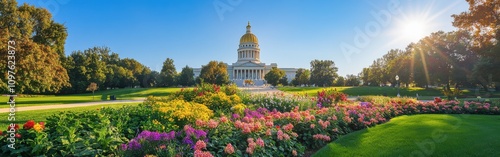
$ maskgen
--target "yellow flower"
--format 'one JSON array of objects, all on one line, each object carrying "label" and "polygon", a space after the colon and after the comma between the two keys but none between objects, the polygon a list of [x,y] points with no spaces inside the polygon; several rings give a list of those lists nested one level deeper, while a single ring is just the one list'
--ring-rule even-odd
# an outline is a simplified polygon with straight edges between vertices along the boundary
[{"label": "yellow flower", "polygon": [[41,132],[43,130],[43,126],[38,123],[36,123],[33,127],[34,130],[38,132]]}]

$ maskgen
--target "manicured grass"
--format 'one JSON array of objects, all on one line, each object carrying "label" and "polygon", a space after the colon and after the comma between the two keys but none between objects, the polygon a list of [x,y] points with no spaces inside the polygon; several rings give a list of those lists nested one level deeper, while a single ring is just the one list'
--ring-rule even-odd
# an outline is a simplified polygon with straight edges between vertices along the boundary
[{"label": "manicured grass", "polygon": [[[350,96],[381,95],[396,96],[398,92],[398,88],[390,87],[376,87],[361,86],[357,87],[301,87],[279,87],[278,89],[282,91],[287,92],[299,94],[316,95],[319,91],[331,89],[348,94]],[[439,96],[443,95],[441,91],[437,89],[429,88],[429,89],[414,87],[416,88],[401,88],[399,91],[401,96],[415,97],[418,92],[419,97],[420,96],[428,97]],[[468,90],[463,90],[464,94],[470,93]]]},{"label": "manicured grass", "polygon": [[[62,112],[68,111],[79,112],[99,109],[103,107],[107,107],[118,108],[122,107],[125,105],[137,105],[140,103],[124,103],[122,104],[109,104],[97,105],[81,107],[68,108],[58,109],[35,110],[31,111],[24,111],[16,112],[15,119],[17,124],[20,124],[21,126],[28,120],[35,120],[36,122],[41,121],[45,121],[48,116]],[[6,130],[7,128],[11,123],[12,122],[7,119],[9,113],[2,113],[0,114],[2,118],[1,120],[0,118],[0,131]]]},{"label": "manicured grass", "polygon": [[[46,95],[31,97],[16,97],[16,107],[21,107],[43,105],[66,104],[74,103],[89,102],[96,101],[109,100],[109,96],[114,95],[120,100],[137,98],[141,97],[154,96],[165,96],[175,92],[181,90],[181,88],[126,88],[124,89],[115,89],[95,92],[95,97],[94,98],[91,92],[83,94],[67,95]],[[8,102],[8,97],[6,96],[0,97],[0,102]],[[5,103],[0,104],[0,108],[8,108],[9,105]]]},{"label": "manicured grass", "polygon": [[500,129],[500,116],[486,115],[465,115],[427,114],[423,115],[401,116],[390,120],[390,122],[352,133],[342,137],[319,150],[314,156],[318,157],[329,156],[344,156],[348,157],[355,156],[457,156],[500,156],[500,135],[498,132]]}]

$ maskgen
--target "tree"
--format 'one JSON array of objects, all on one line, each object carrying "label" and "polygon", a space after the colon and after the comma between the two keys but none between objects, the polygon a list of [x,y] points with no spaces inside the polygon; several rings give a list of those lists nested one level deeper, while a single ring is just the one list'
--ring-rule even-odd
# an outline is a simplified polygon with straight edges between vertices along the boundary
[{"label": "tree", "polygon": [[178,83],[183,86],[190,86],[194,85],[195,81],[194,78],[194,74],[193,69],[186,65],[182,70],[179,76]]},{"label": "tree", "polygon": [[346,85],[346,81],[343,76],[340,76],[336,78],[334,85],[337,86],[345,86]]},{"label": "tree", "polygon": [[[480,62],[477,62],[474,69],[474,74],[478,80],[487,80],[491,77],[491,81],[500,81],[500,68],[497,67],[500,65],[500,54],[498,50],[500,50],[500,46],[498,43],[500,40],[500,0],[484,0],[480,1],[476,0],[466,0],[469,4],[469,10],[456,15],[451,15],[454,19],[453,26],[457,27],[462,30],[465,30],[472,33],[473,49],[474,52],[480,55]],[[487,83],[484,81],[480,81],[484,88],[488,88],[483,84]]]},{"label": "tree", "polygon": [[295,77],[292,81],[292,84],[297,86],[298,85],[305,85],[309,84],[310,75],[310,71],[306,69],[300,68],[296,71]]},{"label": "tree", "polygon": [[229,76],[227,72],[227,66],[225,63],[221,62],[214,61],[210,61],[207,65],[203,66],[202,67],[199,78],[199,80],[201,80],[206,83],[208,83],[220,85],[228,84],[229,82]]},{"label": "tree", "polygon": [[279,69],[276,67],[272,67],[272,68],[264,77],[267,83],[271,84],[272,86],[276,86],[280,83],[280,79],[281,79],[285,76],[285,72],[283,70]]},{"label": "tree", "polygon": [[332,86],[335,79],[338,75],[337,73],[338,69],[335,65],[333,61],[329,60],[314,60],[310,62],[311,66],[311,73],[310,82],[311,84],[315,84],[318,86]]},{"label": "tree", "polygon": [[288,79],[286,75],[285,75],[279,80],[279,84],[284,85],[282,86],[287,86],[289,84]]},{"label": "tree", "polygon": [[163,66],[160,72],[160,75],[162,78],[160,86],[166,86],[164,87],[176,85],[175,84],[175,79],[177,74],[173,59],[168,58],[163,62]]},{"label": "tree", "polygon": [[106,64],[102,59],[102,55],[99,55],[105,51],[109,51],[109,49],[101,47],[95,47],[82,51],[75,51],[66,59],[66,63],[65,65],[69,75],[72,88],[67,88],[65,92],[72,93],[80,93],[85,90],[85,89],[89,83],[94,82],[98,84],[102,84],[106,82],[109,75],[109,68]]},{"label": "tree", "polygon": [[[0,1],[0,44],[0,53],[7,58],[8,54],[8,45],[15,47],[15,59],[11,59],[16,63],[15,69],[16,83],[16,93],[55,93],[59,92],[66,87],[70,87],[69,78],[66,70],[61,63],[61,57],[64,56],[64,44],[66,39],[67,33],[66,29],[63,25],[53,21],[50,12],[43,8],[39,8],[25,4],[18,6],[16,1],[11,0],[7,1]],[[0,77],[0,91],[6,92],[7,88],[7,77]],[[7,73],[10,69],[6,66],[1,66],[0,71]],[[8,65],[7,59],[2,59],[0,62],[1,65]],[[11,44],[7,44],[11,38]]]},{"label": "tree", "polygon": [[95,92],[98,88],[97,84],[93,82],[91,83],[90,83],[86,90],[87,91],[92,91],[93,97],[93,101],[94,99],[94,90]]},{"label": "tree", "polygon": [[358,76],[354,75],[350,74],[352,75],[347,75],[345,79],[345,85],[348,86],[359,86],[361,82]]}]

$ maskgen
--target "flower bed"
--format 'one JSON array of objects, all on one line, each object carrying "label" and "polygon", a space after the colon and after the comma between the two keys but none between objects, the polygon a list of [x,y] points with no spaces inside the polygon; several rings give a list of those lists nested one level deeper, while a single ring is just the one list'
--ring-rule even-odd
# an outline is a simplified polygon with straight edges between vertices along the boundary
[{"label": "flower bed", "polygon": [[[3,132],[0,141],[2,145],[0,156],[34,156],[38,155],[59,156],[106,156],[110,155],[129,156],[143,156],[147,155],[170,156],[302,156],[306,150],[315,150],[336,139],[341,135],[383,123],[394,117],[401,115],[434,113],[453,114],[500,114],[498,106],[487,103],[447,101],[426,102],[406,101],[391,101],[380,104],[368,102],[352,102],[345,100],[346,95],[336,92],[323,92],[314,98],[300,98],[292,96],[279,95],[257,96],[253,98],[241,98],[232,90],[215,86],[205,86],[204,88],[182,91],[169,97],[150,97],[140,106],[117,109],[106,108],[96,111],[78,113],[70,112],[58,114],[48,118],[46,124],[29,121],[24,124],[23,129],[14,126]],[[16,151],[7,147],[11,136],[16,139]],[[309,103],[308,107],[300,107],[292,104],[301,101]],[[273,101],[274,106],[270,107],[261,104],[267,101]],[[254,100],[255,104],[242,104],[238,101],[247,102]],[[12,130],[17,130],[17,134],[10,135],[7,131]]]}]

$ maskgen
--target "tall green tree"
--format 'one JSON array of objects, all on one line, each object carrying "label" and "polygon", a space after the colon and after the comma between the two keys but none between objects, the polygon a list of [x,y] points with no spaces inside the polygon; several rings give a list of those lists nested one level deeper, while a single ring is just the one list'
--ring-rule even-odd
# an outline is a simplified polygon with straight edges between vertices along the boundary
[{"label": "tall green tree", "polygon": [[[16,83],[17,93],[56,93],[61,91],[65,87],[70,87],[68,73],[61,63],[61,59],[64,54],[64,45],[67,34],[66,28],[52,19],[50,12],[43,8],[39,8],[25,4],[18,6],[17,2],[13,0],[2,0],[0,3],[0,44],[0,54],[6,58],[8,55],[8,41],[12,38],[10,46],[15,47],[15,57],[10,60],[15,61],[16,65],[14,69],[17,85]],[[0,77],[0,91],[6,92],[7,88],[7,77]],[[1,65],[7,65],[7,59],[2,59],[0,62]],[[7,66],[1,66],[0,71],[8,71]]]},{"label": "tall green tree", "polygon": [[279,69],[276,67],[272,67],[272,68],[264,77],[267,83],[271,84],[273,86],[277,86],[280,82],[281,79],[285,76],[285,72],[283,70]]},{"label": "tall green tree", "polygon": [[86,89],[87,85],[93,82],[98,84],[102,84],[106,81],[107,73],[108,69],[105,62],[102,59],[100,55],[101,51],[109,51],[100,47],[95,47],[82,51],[74,51],[66,60],[66,69],[68,69],[68,75],[70,76],[70,80],[72,87],[67,89],[66,88],[66,92],[71,93],[80,93]]},{"label": "tall green tree", "polygon": [[160,86],[173,86],[177,83],[175,83],[175,79],[177,74],[173,59],[167,58],[163,63],[163,64],[162,68],[160,72],[161,80]]},{"label": "tall green tree", "polygon": [[191,86],[195,84],[194,75],[193,69],[186,65],[182,70],[179,76],[179,77],[178,81],[179,85],[186,86]]},{"label": "tall green tree", "polygon": [[346,81],[344,77],[343,76],[339,76],[339,78],[338,76],[334,82],[334,85],[337,86],[345,86],[346,85]]},{"label": "tall green tree", "polygon": [[308,85],[309,83],[310,75],[310,71],[306,69],[300,68],[296,71],[295,77],[292,81],[293,83],[291,84],[298,85]]},{"label": "tall green tree", "polygon": [[201,80],[203,80],[203,82],[208,83],[220,85],[228,84],[229,82],[229,76],[227,72],[227,66],[225,63],[221,62],[214,61],[210,61],[207,65],[202,66],[202,67],[199,78]]},{"label": "tall green tree", "polygon": [[500,41],[500,0],[466,0],[469,4],[469,10],[452,16],[454,18],[453,25],[458,28],[472,33],[473,49],[474,52],[480,55],[480,59],[474,67],[474,75],[476,79],[480,81],[484,88],[488,88],[483,84],[488,84],[489,77],[493,81],[500,82],[500,60],[500,46],[497,41]]},{"label": "tall green tree", "polygon": [[311,68],[311,72],[310,83],[319,86],[332,86],[335,79],[338,75],[337,73],[338,69],[333,61],[329,60],[314,60],[310,62]]}]

